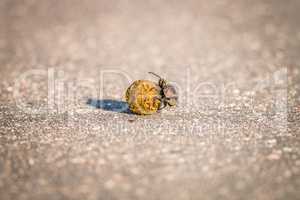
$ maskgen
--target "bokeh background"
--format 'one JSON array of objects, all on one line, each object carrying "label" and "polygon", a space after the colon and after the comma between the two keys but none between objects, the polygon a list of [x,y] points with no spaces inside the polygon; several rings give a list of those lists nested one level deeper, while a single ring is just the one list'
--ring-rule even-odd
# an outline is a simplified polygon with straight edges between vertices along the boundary
[{"label": "bokeh background", "polygon": [[[300,0],[247,0],[239,1],[227,0],[209,1],[197,0],[177,1],[173,0],[159,1],[116,0],[108,1],[84,0],[1,0],[0,5],[0,162],[0,199],[221,199],[299,199],[300,149],[299,135],[300,33]],[[124,92],[130,83],[124,77],[129,76],[130,80],[143,79],[156,80],[147,74],[148,70],[155,72],[180,86],[180,102],[177,108],[164,110],[156,115],[144,117],[118,112],[114,109],[123,105]],[[33,113],[25,112],[19,102],[25,102],[27,109],[37,109],[46,108],[47,112]],[[19,78],[34,70],[47,73],[47,76],[28,76],[24,79]],[[114,70],[122,75],[108,74],[101,80],[102,70]],[[105,106],[96,105],[103,100],[112,100]],[[82,114],[78,109],[89,110]]]}]

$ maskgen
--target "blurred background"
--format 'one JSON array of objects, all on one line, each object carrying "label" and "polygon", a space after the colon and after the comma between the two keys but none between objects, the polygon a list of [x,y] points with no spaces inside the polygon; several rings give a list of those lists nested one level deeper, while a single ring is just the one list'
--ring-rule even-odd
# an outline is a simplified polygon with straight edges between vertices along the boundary
[{"label": "blurred background", "polygon": [[[299,144],[300,24],[300,0],[221,0],[215,1],[193,0],[182,1],[168,0],[164,1],[154,0],[147,1],[127,0],[0,0],[0,145],[0,199],[201,199],[299,199],[299,177],[300,155]],[[138,79],[155,79],[147,75],[148,71],[156,72],[181,87],[181,101],[178,107],[147,118],[95,108],[94,102],[102,98],[122,101],[126,89],[130,83],[123,80],[125,74],[129,76],[131,81]],[[18,96],[30,107],[38,108],[49,105],[50,77],[51,72],[55,91],[65,97],[55,95],[47,114],[32,115],[19,108],[14,95],[16,82],[20,83]],[[202,83],[208,83],[217,87],[216,99],[194,98],[193,92]],[[284,84],[280,83],[281,93],[274,97],[272,91],[274,85],[268,81],[278,72],[283,72]],[[99,77],[102,70],[114,70],[123,76],[107,75],[102,83]],[[19,78],[33,70],[44,72],[49,76]],[[71,102],[69,82],[78,97],[78,103]],[[93,109],[93,113],[83,114],[73,113],[78,108]],[[222,87],[232,85],[229,89],[222,93]],[[222,130],[213,128],[221,122]],[[274,98],[280,103],[274,107]],[[207,123],[210,127],[203,128]]]}]

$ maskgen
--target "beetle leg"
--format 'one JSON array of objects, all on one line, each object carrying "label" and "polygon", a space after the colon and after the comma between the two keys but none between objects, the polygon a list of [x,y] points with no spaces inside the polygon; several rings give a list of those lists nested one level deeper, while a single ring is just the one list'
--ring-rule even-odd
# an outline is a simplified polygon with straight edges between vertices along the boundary
[{"label": "beetle leg", "polygon": [[173,106],[177,104],[177,97],[172,97],[170,98],[166,98],[166,102],[169,106]]},{"label": "beetle leg", "polygon": [[161,104],[158,110],[160,110],[164,109],[167,105],[168,104],[164,101],[161,101]]},{"label": "beetle leg", "polygon": [[160,97],[156,96],[155,95],[154,99],[159,100],[161,102],[164,100]]},{"label": "beetle leg", "polygon": [[158,110],[162,110],[163,109],[168,105],[166,101],[165,102],[165,98],[163,98],[155,96],[154,99],[156,99],[160,101],[160,103],[161,103],[159,108],[158,109]]}]

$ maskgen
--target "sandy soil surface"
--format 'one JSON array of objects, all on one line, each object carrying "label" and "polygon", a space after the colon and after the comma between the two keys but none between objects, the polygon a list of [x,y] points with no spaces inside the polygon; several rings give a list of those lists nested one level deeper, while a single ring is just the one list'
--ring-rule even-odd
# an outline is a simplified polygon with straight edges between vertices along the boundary
[{"label": "sandy soil surface", "polygon": [[[0,200],[39,199],[123,199],[187,199],[255,199],[259,200],[300,199],[300,173],[300,64],[300,0],[248,0],[240,1],[222,0],[214,1],[194,0],[182,1],[168,0],[134,1],[58,0],[51,1],[29,0],[1,0],[0,5],[0,195]],[[129,113],[124,98],[125,90],[132,81],[139,79],[158,80],[147,72],[156,72],[177,86],[180,96],[179,105],[175,108],[168,108],[152,116],[140,116]]]}]

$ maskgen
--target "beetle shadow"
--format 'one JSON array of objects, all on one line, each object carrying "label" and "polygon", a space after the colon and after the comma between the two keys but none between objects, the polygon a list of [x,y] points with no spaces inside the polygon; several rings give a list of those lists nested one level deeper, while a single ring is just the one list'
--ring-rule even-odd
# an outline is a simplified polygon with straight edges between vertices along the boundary
[{"label": "beetle shadow", "polygon": [[108,99],[100,99],[102,100],[94,99],[90,99],[92,98],[88,99],[86,104],[90,106],[99,109],[103,109],[101,110],[116,112],[121,113],[132,114],[129,109],[127,103],[123,101]]}]

